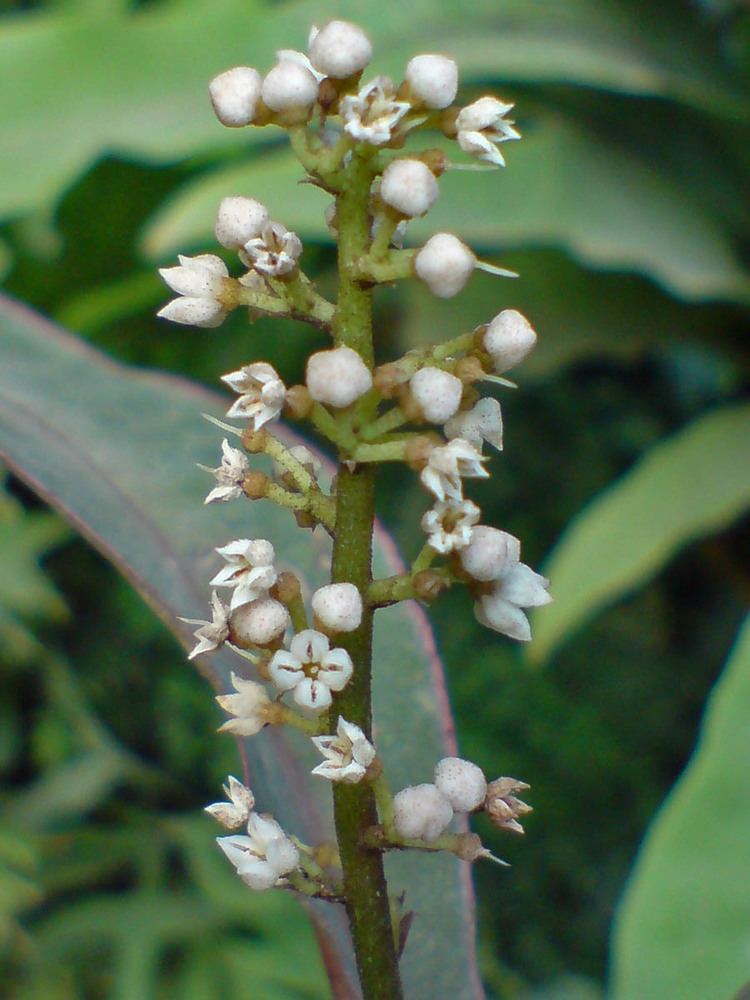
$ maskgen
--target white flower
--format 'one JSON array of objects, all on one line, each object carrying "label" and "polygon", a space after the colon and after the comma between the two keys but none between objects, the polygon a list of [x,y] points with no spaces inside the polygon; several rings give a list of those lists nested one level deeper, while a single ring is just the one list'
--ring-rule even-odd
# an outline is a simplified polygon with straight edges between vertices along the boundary
[{"label": "white flower", "polygon": [[242,879],[251,889],[264,890],[279,884],[281,877],[297,868],[299,864],[299,851],[277,821],[270,816],[253,813],[249,817],[247,829],[248,835],[217,838],[217,842]]},{"label": "white flower", "polygon": [[498,580],[517,566],[520,558],[520,542],[515,536],[490,526],[480,525],[472,529],[468,545],[461,551],[460,560],[464,569],[473,579],[483,582],[488,582]]},{"label": "white flower", "polygon": [[382,145],[390,141],[395,127],[410,109],[409,102],[396,100],[394,87],[391,80],[384,76],[379,76],[363,86],[357,95],[346,95],[340,102],[339,112],[344,124],[344,130],[357,141],[363,141],[375,146]]},{"label": "white flower", "polygon": [[211,586],[233,588],[230,607],[232,611],[245,604],[266,596],[270,588],[276,583],[277,575],[273,564],[275,556],[273,545],[268,541],[263,539],[239,539],[215,550],[228,562],[210,582]]},{"label": "white flower", "polygon": [[271,703],[263,685],[240,677],[232,671],[230,678],[236,693],[216,696],[216,700],[222,709],[234,717],[225,722],[220,728],[219,732],[229,732],[239,736],[252,736],[261,731],[267,723],[266,710]]},{"label": "white flower", "polygon": [[506,309],[496,315],[488,326],[483,338],[483,347],[491,357],[494,369],[499,375],[523,361],[535,346],[537,339],[537,335],[525,317],[518,310]]},{"label": "white flower", "polygon": [[437,54],[421,54],[412,58],[407,65],[405,75],[412,97],[425,106],[432,109],[444,109],[452,103],[456,95],[458,87],[458,67],[455,61],[445,56]]},{"label": "white flower", "polygon": [[488,478],[489,474],[482,464],[485,459],[469,442],[461,438],[456,438],[445,445],[434,448],[430,453],[425,467],[419,475],[423,484],[439,500],[453,499],[458,500],[462,499],[462,489],[461,478]]},{"label": "white flower", "polygon": [[552,600],[548,591],[549,581],[532,570],[525,564],[519,563],[495,582],[490,593],[482,595],[474,607],[475,615],[479,623],[518,641],[531,641],[531,632],[529,622],[522,609],[546,605]]},{"label": "white flower", "polygon": [[460,437],[466,440],[481,452],[485,441],[499,450],[503,449],[503,424],[500,404],[496,399],[489,397],[478,400],[471,410],[459,412],[448,421],[443,428],[448,440]]},{"label": "white flower", "polygon": [[356,25],[343,20],[331,20],[320,29],[311,34],[309,49],[311,62],[315,68],[326,76],[336,79],[345,79],[364,69],[372,58],[372,45],[364,31]]},{"label": "white flower", "polygon": [[400,836],[406,839],[422,839],[429,842],[437,839],[453,818],[453,809],[450,803],[434,784],[422,784],[415,786],[409,786],[398,792],[393,801],[395,827]]},{"label": "white flower", "polygon": [[302,252],[302,243],[298,236],[280,223],[270,222],[264,228],[261,235],[249,240],[245,243],[241,257],[248,265],[265,274],[276,277],[290,273],[297,267],[297,262]]},{"label": "white flower", "polygon": [[361,596],[355,584],[344,582],[331,584],[318,589],[312,596],[311,605],[316,619],[327,632],[348,632],[357,629],[361,622],[363,609]]},{"label": "white flower", "polygon": [[261,77],[257,70],[249,67],[240,66],[229,69],[212,79],[209,85],[209,93],[214,112],[221,123],[229,127],[241,127],[249,124],[255,119],[256,107],[261,94]]},{"label": "white flower", "polygon": [[362,779],[376,755],[375,749],[359,727],[339,716],[336,735],[325,735],[312,738],[312,742],[324,757],[324,761],[312,770],[312,775],[318,775],[332,781],[347,783],[357,783]]},{"label": "white flower", "polygon": [[437,180],[425,163],[420,160],[405,158],[393,160],[383,172],[380,188],[380,196],[385,203],[404,216],[411,217],[424,215],[437,199],[439,192]]},{"label": "white flower", "polygon": [[233,196],[222,199],[218,208],[215,224],[215,235],[220,244],[229,249],[238,250],[248,241],[260,235],[269,222],[269,214],[267,208],[260,202],[255,199],[242,196]]},{"label": "white flower", "polygon": [[472,812],[484,803],[487,790],[487,781],[481,769],[473,763],[456,757],[447,757],[439,761],[435,768],[434,777],[435,785],[450,803],[455,811],[465,813]]},{"label": "white flower", "polygon": [[307,362],[306,371],[306,384],[312,398],[335,408],[346,408],[367,392],[372,387],[372,375],[359,354],[350,347],[343,346],[334,349],[321,351],[311,355]]},{"label": "white flower", "polygon": [[220,467],[211,471],[215,478],[217,483],[204,500],[205,504],[220,501],[228,501],[244,495],[242,485],[249,470],[248,460],[242,452],[230,446],[228,440],[224,439],[222,443],[222,459]]},{"label": "white flower", "polygon": [[253,423],[253,429],[257,431],[265,424],[279,417],[286,398],[286,388],[274,368],[266,362],[256,362],[223,376],[222,380],[241,396],[227,412],[227,417],[250,419]]},{"label": "white flower", "polygon": [[470,500],[450,500],[446,501],[436,501],[433,507],[424,514],[421,523],[422,528],[428,535],[428,544],[439,553],[445,554],[462,549],[468,544],[471,536],[472,526],[478,522],[481,513],[479,507]]},{"label": "white flower", "polygon": [[349,654],[339,647],[331,650],[328,637],[314,629],[306,629],[294,636],[288,650],[277,650],[269,664],[269,672],[272,680],[281,691],[291,691],[294,699],[300,706],[320,711],[328,707],[332,701],[331,691],[342,691],[353,673],[353,665]]},{"label": "white flower", "polygon": [[459,111],[456,121],[458,143],[464,151],[494,165],[505,166],[505,161],[498,147],[504,141],[521,139],[520,133],[514,128],[514,123],[504,117],[512,108],[514,104],[507,104],[491,96],[485,96]]},{"label": "white flower", "polygon": [[214,328],[220,325],[226,316],[227,310],[220,300],[225,283],[229,277],[227,266],[218,256],[204,253],[193,258],[178,254],[179,266],[159,269],[159,273],[166,283],[179,297],[172,300],[158,312],[157,316],[182,324],[208,328]]},{"label": "white flower", "polygon": [[419,369],[410,380],[411,392],[425,419],[430,422],[442,424],[455,414],[461,402],[463,387],[461,380],[449,372],[430,366]]},{"label": "white flower", "polygon": [[281,602],[269,597],[261,597],[248,603],[243,603],[232,612],[230,624],[232,642],[243,648],[257,646],[264,647],[281,638],[291,622],[288,610]]},{"label": "white flower", "polygon": [[278,112],[311,108],[317,99],[319,86],[317,77],[297,59],[282,58],[268,73],[263,80],[261,94],[263,102],[273,111]]},{"label": "white flower", "polygon": [[182,618],[178,619],[188,624],[195,624],[201,626],[194,632],[194,636],[199,642],[189,654],[188,658],[193,659],[204,653],[214,651],[221,647],[229,635],[229,608],[225,606],[216,592],[214,591],[211,598],[212,622]]},{"label": "white flower", "polygon": [[204,811],[213,817],[223,826],[228,829],[237,829],[247,823],[255,804],[255,798],[251,790],[236,778],[230,775],[227,782],[223,788],[229,800],[215,803],[205,807]]},{"label": "white flower", "polygon": [[519,818],[533,811],[532,807],[516,797],[516,793],[529,790],[530,786],[525,782],[509,777],[500,777],[488,785],[485,803],[485,809],[493,823],[498,827],[518,834],[524,834],[523,826],[518,822]]}]

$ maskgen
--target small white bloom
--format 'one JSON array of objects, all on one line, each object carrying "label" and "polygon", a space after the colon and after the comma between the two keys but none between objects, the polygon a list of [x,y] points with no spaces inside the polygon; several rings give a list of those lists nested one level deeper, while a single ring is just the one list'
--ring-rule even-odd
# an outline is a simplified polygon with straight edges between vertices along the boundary
[{"label": "small white bloom", "polygon": [[263,273],[272,276],[281,276],[294,271],[303,248],[302,243],[298,236],[280,223],[270,222],[264,228],[261,235],[249,240],[243,247],[245,258],[241,253],[241,257],[250,266]]},{"label": "small white bloom", "polygon": [[274,565],[275,552],[271,543],[263,539],[239,539],[215,550],[228,564],[222,568],[210,582],[211,586],[233,588],[230,607],[232,611],[245,604],[266,596],[270,588],[276,583],[277,577]]},{"label": "small white bloom", "polygon": [[543,606],[550,603],[552,599],[549,593],[549,580],[531,569],[528,565],[519,562],[503,575],[496,585],[495,592],[501,597],[523,608]]},{"label": "small white bloom", "polygon": [[344,130],[356,140],[378,146],[390,142],[396,126],[410,109],[409,102],[396,100],[395,91],[391,80],[384,76],[379,76],[363,86],[357,95],[346,95],[341,99],[339,112],[344,125]]},{"label": "small white bloom", "polygon": [[430,237],[414,258],[415,273],[427,286],[434,295],[441,298],[449,298],[458,294],[466,285],[477,263],[477,258],[467,245],[450,233],[438,233]]},{"label": "small white bloom", "polygon": [[456,812],[468,813],[473,811],[483,804],[487,790],[487,781],[481,769],[471,762],[455,757],[447,757],[439,761],[435,768],[434,777],[435,785],[450,803]]},{"label": "small white bloom", "polygon": [[443,109],[449,106],[455,98],[458,87],[458,67],[455,61],[445,56],[437,54],[421,54],[412,58],[406,66],[405,78],[409,85],[412,97],[425,106],[432,109]]},{"label": "small white bloom", "polygon": [[209,93],[214,112],[221,123],[229,127],[241,127],[249,124],[254,120],[258,101],[260,98],[262,81],[257,69],[241,66],[229,69],[213,78],[209,85]]},{"label": "small white bloom", "polygon": [[471,410],[459,412],[445,424],[444,431],[448,440],[460,437],[470,442],[481,453],[484,441],[501,451],[503,447],[503,424],[500,404],[496,399],[489,397],[478,400]]},{"label": "small white bloom", "polygon": [[349,347],[340,347],[334,349],[317,352],[308,359],[306,370],[306,384],[312,398],[335,408],[344,408],[350,405],[372,388],[372,377],[371,373],[358,353]]},{"label": "small white bloom", "polygon": [[236,836],[217,838],[217,842],[244,882],[255,890],[264,890],[279,884],[281,877],[297,868],[299,864],[299,851],[277,821],[267,815],[251,813],[247,826],[247,836]]},{"label": "small white bloom", "polygon": [[217,844],[235,868],[236,872],[249,887],[257,891],[267,890],[275,886],[279,881],[280,876],[276,868],[267,861],[264,856],[258,856],[254,849],[253,841],[249,837],[241,835],[216,838]]},{"label": "small white bloom", "polygon": [[339,648],[331,649],[328,637],[314,629],[306,629],[294,636],[291,641],[289,650],[278,650],[271,659],[268,670],[272,680],[281,691],[291,691],[295,701],[302,707],[322,711],[332,703],[331,691],[342,691],[352,675],[353,669],[351,658],[345,650]]},{"label": "small white bloom", "polygon": [[243,495],[242,485],[249,470],[249,465],[246,456],[237,449],[230,446],[228,440],[224,439],[222,443],[222,459],[220,467],[211,471],[215,478],[217,483],[204,500],[204,504],[235,499]]},{"label": "small white bloom", "polygon": [[428,544],[439,553],[445,554],[462,549],[469,544],[472,528],[478,522],[481,512],[478,506],[469,500],[449,500],[447,501],[436,501],[433,507],[424,514],[421,523],[422,528],[428,535]]},{"label": "small white bloom", "polygon": [[238,250],[250,240],[260,235],[269,222],[269,214],[265,206],[255,199],[241,196],[224,197],[219,206],[215,224],[215,235],[220,244],[229,249]]},{"label": "small white bloom", "polygon": [[488,478],[489,474],[482,464],[486,459],[467,441],[461,438],[456,438],[445,445],[434,448],[430,454],[426,465],[419,475],[423,484],[439,500],[453,499],[458,500],[462,499],[462,489],[461,478]]},{"label": "small white bloom", "polygon": [[535,346],[537,339],[537,335],[525,317],[518,310],[506,309],[495,316],[488,326],[483,338],[483,345],[492,360],[495,371],[500,374],[512,368],[524,360]]},{"label": "small white bloom", "polygon": [[490,526],[480,525],[472,529],[469,544],[461,551],[460,560],[465,571],[476,580],[486,582],[498,580],[517,566],[520,558],[520,542],[515,536]]},{"label": "small white bloom", "polygon": [[268,422],[278,418],[283,407],[286,397],[286,388],[275,369],[267,362],[256,362],[223,376],[222,380],[241,396],[226,413],[228,417],[252,420],[254,430],[258,430]]},{"label": "small white bloom", "polygon": [[552,601],[548,591],[549,581],[532,570],[526,564],[518,563],[495,583],[490,593],[481,596],[474,609],[476,617],[479,623],[518,641],[531,641],[531,632],[529,622],[522,609],[544,605]]},{"label": "small white bloom", "polygon": [[372,58],[372,45],[364,31],[356,25],[343,20],[331,20],[312,35],[309,48],[311,62],[316,69],[327,76],[337,79],[345,79],[364,69]]},{"label": "small white bloom", "polygon": [[235,830],[247,823],[255,804],[255,798],[251,790],[236,778],[230,775],[227,782],[223,788],[230,801],[216,802],[203,809],[227,829]]},{"label": "small white bloom", "polygon": [[406,217],[412,217],[424,215],[437,199],[439,192],[437,180],[425,163],[420,160],[405,158],[400,158],[391,162],[383,173],[380,188],[380,196],[384,202]]},{"label": "small white bloom", "polygon": [[278,112],[309,108],[317,101],[319,83],[317,77],[296,59],[282,58],[268,73],[263,80],[261,93],[263,102],[273,111]]},{"label": "small white bloom", "polygon": [[453,816],[453,809],[450,803],[434,784],[422,784],[415,786],[408,786],[396,794],[393,801],[395,827],[400,836],[406,839],[422,839],[429,842],[436,840],[449,824]]},{"label": "small white bloom", "polygon": [[291,623],[288,610],[281,602],[269,597],[261,597],[249,603],[242,604],[232,612],[230,623],[232,642],[244,649],[253,646],[266,646],[280,638]]},{"label": "small white bloom", "polygon": [[456,121],[458,143],[464,151],[494,165],[504,166],[505,162],[498,146],[505,141],[521,139],[520,133],[514,128],[514,123],[504,117],[512,108],[514,104],[507,104],[489,95],[479,99],[459,112]]},{"label": "small white bloom", "polygon": [[410,389],[426,420],[430,422],[440,424],[444,423],[457,412],[462,398],[463,384],[459,378],[449,372],[430,366],[419,369],[410,379]]},{"label": "small white bloom", "polygon": [[327,632],[351,632],[360,626],[362,615],[362,599],[358,589],[353,583],[333,583],[318,589],[312,596],[311,604],[315,617]]},{"label": "small white bloom", "polygon": [[193,258],[178,254],[179,266],[159,269],[159,273],[168,286],[178,293],[178,298],[172,300],[158,312],[157,316],[182,324],[210,328],[219,327],[228,313],[220,298],[225,282],[229,275],[227,267],[219,257],[211,254],[203,254]]},{"label": "small white bloom", "polygon": [[363,778],[368,768],[375,758],[376,750],[359,727],[339,716],[336,735],[325,735],[312,738],[312,742],[324,757],[324,761],[312,770],[312,775],[318,775],[332,781],[347,783],[357,783]]},{"label": "small white bloom", "polygon": [[178,619],[188,624],[195,624],[202,626],[194,632],[194,636],[199,642],[189,654],[188,658],[193,659],[204,653],[214,651],[220,648],[229,636],[229,608],[224,605],[218,594],[214,591],[211,598],[212,622],[182,618]]},{"label": "small white bloom", "polygon": [[261,731],[267,723],[266,710],[271,703],[263,685],[240,677],[232,671],[230,678],[236,693],[216,696],[216,701],[224,711],[233,716],[220,727],[219,732],[229,732],[239,736],[252,736]]}]

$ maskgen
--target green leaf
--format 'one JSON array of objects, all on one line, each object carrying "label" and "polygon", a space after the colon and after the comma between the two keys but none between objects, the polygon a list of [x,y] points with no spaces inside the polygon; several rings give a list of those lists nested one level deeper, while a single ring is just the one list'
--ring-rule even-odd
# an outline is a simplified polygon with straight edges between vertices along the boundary
[{"label": "green leaf", "polygon": [[531,658],[538,662],[546,658],[578,626],[606,606],[651,578],[679,549],[696,539],[719,530],[739,516],[750,504],[750,464],[747,460],[747,448],[750,437],[750,404],[725,407],[700,418],[674,436],[654,446],[630,471],[597,497],[574,519],[546,564],[545,573],[551,577],[554,600],[534,621],[535,638],[528,651]]},{"label": "green leaf", "polygon": [[743,114],[743,99],[721,69],[712,37],[694,28],[688,15],[678,21],[640,11],[637,22],[617,3],[598,0],[536,0],[462,0],[458,2],[423,0],[385,7],[374,0],[318,0],[270,5],[257,0],[197,0],[159,4],[132,12],[124,4],[66,3],[58,10],[5,18],[0,43],[1,90],[15,96],[0,107],[0,130],[9,137],[0,174],[0,217],[22,213],[52,200],[93,161],[111,150],[152,162],[164,162],[222,147],[239,149],[249,142],[269,141],[261,131],[220,129],[211,114],[206,97],[206,82],[220,70],[237,63],[269,67],[275,48],[304,47],[308,26],[340,13],[365,25],[374,39],[377,71],[399,76],[407,59],[417,51],[451,51],[465,63],[464,83],[483,81],[572,83],[631,93],[675,98],[698,107]]},{"label": "green leaf", "polygon": [[[201,503],[211,481],[194,463],[217,465],[221,434],[199,417],[200,411],[223,412],[227,401],[177,379],[118,365],[7,300],[0,300],[0,448],[13,470],[68,517],[127,576],[186,645],[190,642],[190,627],[177,625],[176,616],[205,617],[214,547],[248,532],[273,539],[280,562],[297,568],[310,588],[321,584],[328,546],[318,535],[301,539],[290,515],[269,504],[231,503],[207,508]],[[375,710],[379,748],[396,787],[428,777],[436,759],[452,751],[451,729],[442,674],[426,619],[416,609],[401,605],[381,613],[376,636]],[[468,868],[451,858],[409,857],[388,860],[394,891],[405,889],[407,906],[418,912],[402,964],[408,995],[415,1000],[433,997],[436,980],[450,997],[471,999],[481,995],[473,954],[473,910]],[[244,744],[252,784],[262,808],[273,812],[285,827],[311,843],[330,835],[330,789],[308,777],[315,758],[309,741],[270,729]],[[329,905],[314,907],[315,918],[332,951],[327,955],[346,985],[353,973],[341,913]],[[378,532],[374,569],[379,575],[398,571],[398,560],[390,539]],[[224,654],[203,667],[216,689],[228,691],[228,672],[237,662]],[[404,705],[409,709],[409,741],[402,740]]]},{"label": "green leaf", "polygon": [[750,622],[748,618],[708,703],[696,749],[686,769],[657,816],[645,840],[619,910],[613,935],[614,965],[611,1000],[661,1000],[668,997],[707,1000],[729,1000],[750,978],[748,931],[750,924],[750,893],[745,876],[750,809],[745,777],[745,764],[750,757]]}]

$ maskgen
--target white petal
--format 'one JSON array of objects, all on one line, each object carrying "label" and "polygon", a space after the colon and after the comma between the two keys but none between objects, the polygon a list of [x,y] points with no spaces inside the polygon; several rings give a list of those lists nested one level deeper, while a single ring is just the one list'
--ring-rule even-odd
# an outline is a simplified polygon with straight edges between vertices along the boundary
[{"label": "white petal", "polygon": [[518,563],[509,573],[500,580],[496,590],[499,596],[523,608],[542,606],[551,602],[552,598],[548,591],[549,580],[533,571],[530,567],[522,563]]},{"label": "white petal", "polygon": [[479,623],[511,638],[520,641],[531,641],[531,632],[529,622],[522,610],[515,605],[495,595],[489,595],[481,598],[474,606],[475,615]]},{"label": "white petal", "polygon": [[335,649],[324,655],[322,659],[318,678],[333,691],[342,691],[353,674],[353,665],[349,655],[344,649]]},{"label": "white petal", "polygon": [[313,629],[306,629],[296,634],[290,644],[290,651],[297,659],[304,663],[320,663],[322,659],[328,652],[330,645],[328,638],[322,633]]},{"label": "white petal", "polygon": [[293,654],[283,650],[279,650],[275,653],[270,662],[268,668],[270,676],[277,688],[282,691],[292,690],[300,683],[304,676],[301,662]]},{"label": "white petal", "polygon": [[304,677],[295,688],[293,696],[295,702],[304,708],[312,709],[319,712],[330,706],[332,699],[329,687],[324,682]]},{"label": "white petal", "polygon": [[184,296],[171,301],[158,312],[156,316],[184,325],[192,325],[207,328],[213,328],[219,326],[224,320],[226,312],[222,305],[213,299]]}]

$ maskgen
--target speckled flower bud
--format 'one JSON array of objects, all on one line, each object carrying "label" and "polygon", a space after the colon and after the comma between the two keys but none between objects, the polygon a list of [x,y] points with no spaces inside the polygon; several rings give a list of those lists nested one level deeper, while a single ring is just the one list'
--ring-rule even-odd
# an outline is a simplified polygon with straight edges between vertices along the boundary
[{"label": "speckled flower bud", "polygon": [[215,232],[218,242],[226,248],[238,250],[250,240],[259,236],[269,221],[269,215],[265,206],[255,199],[239,196],[223,198],[219,206],[215,226]]},{"label": "speckled flower bud", "polygon": [[444,423],[456,413],[460,405],[463,389],[463,385],[460,379],[450,373],[434,367],[425,367],[416,372],[410,382],[411,392],[425,419],[433,423],[440,424]]},{"label": "speckled flower bud", "polygon": [[405,217],[414,217],[424,215],[435,202],[439,193],[437,180],[426,164],[419,160],[405,158],[392,161],[383,173],[380,194],[383,201]]},{"label": "speckled flower bud", "polygon": [[261,93],[263,101],[272,111],[281,112],[311,107],[315,103],[318,93],[318,82],[313,74],[302,63],[288,59],[282,59],[269,72],[263,80]]},{"label": "speckled flower bud", "polygon": [[427,841],[435,841],[449,824],[453,815],[453,807],[434,784],[422,784],[415,786],[409,786],[396,794],[393,801],[395,827],[401,837],[409,839],[423,839]]},{"label": "speckled flower bud", "polygon": [[253,68],[241,66],[230,69],[216,76],[209,84],[209,94],[215,114],[221,123],[229,127],[240,127],[250,124],[255,118],[257,103],[260,98],[262,82],[260,74]]},{"label": "speckled flower bud", "polygon": [[490,323],[483,337],[483,347],[491,357],[495,371],[500,374],[512,368],[524,360],[535,346],[537,339],[537,335],[525,317],[518,310],[506,309],[499,313]]},{"label": "speckled flower bud", "polygon": [[436,54],[421,54],[412,58],[407,65],[405,77],[410,89],[412,97],[428,108],[443,109],[449,106],[455,98],[458,87],[458,67],[455,61],[445,56]]},{"label": "speckled flower bud", "polygon": [[366,67],[372,56],[372,46],[368,37],[360,27],[347,21],[333,20],[323,26],[312,38],[309,50],[310,59],[316,70],[335,79],[345,79],[359,72]]},{"label": "speckled flower bud", "polygon": [[362,615],[362,600],[359,591],[355,585],[345,582],[331,584],[318,589],[313,595],[311,603],[316,620],[322,628],[329,632],[351,632],[360,626]]},{"label": "speckled flower bud", "polygon": [[455,296],[465,287],[477,263],[477,259],[469,247],[451,233],[437,233],[429,239],[416,255],[414,262],[415,271],[417,275],[438,298],[449,298]]},{"label": "speckled flower bud", "polygon": [[520,541],[508,533],[492,527],[480,525],[473,528],[469,544],[459,552],[459,556],[463,567],[474,579],[485,582],[499,579],[505,573],[518,564],[520,557]]},{"label": "speckled flower bud", "polygon": [[439,761],[434,771],[434,781],[437,788],[450,803],[455,811],[465,813],[471,812],[480,807],[484,802],[487,791],[487,781],[481,769],[471,762],[455,757],[447,757]]},{"label": "speckled flower bud", "polygon": [[233,643],[243,648],[268,645],[281,637],[291,623],[289,613],[284,605],[271,597],[256,600],[237,608],[232,614],[230,622],[230,638]]},{"label": "speckled flower bud", "polygon": [[308,360],[306,370],[306,384],[312,399],[336,408],[343,408],[349,406],[372,387],[372,375],[358,353],[349,347],[341,347],[313,354]]}]

